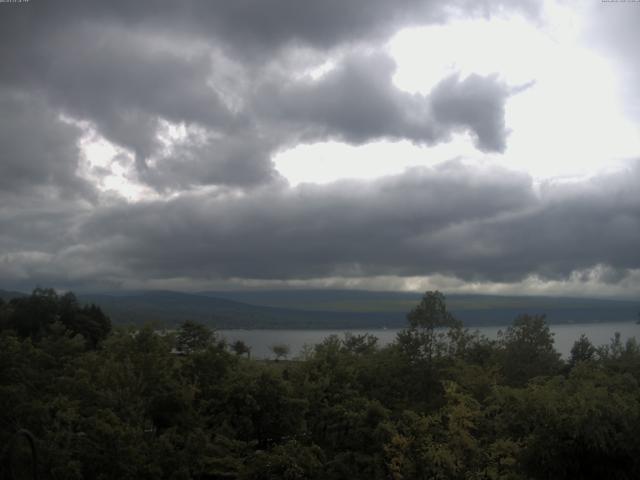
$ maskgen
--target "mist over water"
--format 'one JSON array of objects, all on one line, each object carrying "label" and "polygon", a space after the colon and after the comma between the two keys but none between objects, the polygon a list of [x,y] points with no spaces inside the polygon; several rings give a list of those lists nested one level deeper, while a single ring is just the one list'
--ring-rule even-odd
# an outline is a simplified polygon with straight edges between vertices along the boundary
[{"label": "mist over water", "polygon": [[[240,339],[252,348],[251,352],[252,358],[269,358],[274,356],[269,347],[276,344],[287,344],[291,350],[290,358],[297,356],[305,345],[314,345],[321,342],[327,337],[333,334],[341,337],[348,332],[355,334],[369,333],[377,337],[380,346],[393,342],[401,329],[372,329],[354,330],[350,329],[304,330],[274,330],[257,329],[253,330],[220,330],[219,332],[229,343]],[[620,333],[623,342],[632,337],[640,337],[640,325],[633,322],[615,322],[611,323],[596,323],[549,325],[554,335],[554,344],[557,351],[561,353],[564,358],[568,357],[573,344],[583,334],[587,336],[595,346],[599,346],[610,343],[616,332]],[[470,330],[476,330],[491,339],[495,339],[499,330],[505,330],[508,326],[485,326]]]}]

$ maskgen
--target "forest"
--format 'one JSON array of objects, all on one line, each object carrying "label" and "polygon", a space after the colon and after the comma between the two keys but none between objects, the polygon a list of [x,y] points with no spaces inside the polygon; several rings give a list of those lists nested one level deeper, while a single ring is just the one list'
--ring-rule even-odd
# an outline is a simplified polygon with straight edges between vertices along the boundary
[{"label": "forest", "polygon": [[[428,291],[408,314],[406,327],[392,344],[381,347],[373,335],[330,336],[294,359],[257,360],[243,344],[227,345],[213,330],[193,322],[184,322],[174,333],[163,333],[150,324],[142,327],[114,327],[99,306],[80,304],[74,294],[38,288],[29,296],[0,302],[0,452],[3,478],[100,479],[483,479],[640,479],[640,347],[634,338],[624,342],[615,334],[609,345],[595,346],[585,337],[578,338],[566,360],[554,350],[553,337],[543,315],[520,315],[493,340],[465,328],[448,310],[443,293]],[[28,439],[34,440],[34,457]]]}]

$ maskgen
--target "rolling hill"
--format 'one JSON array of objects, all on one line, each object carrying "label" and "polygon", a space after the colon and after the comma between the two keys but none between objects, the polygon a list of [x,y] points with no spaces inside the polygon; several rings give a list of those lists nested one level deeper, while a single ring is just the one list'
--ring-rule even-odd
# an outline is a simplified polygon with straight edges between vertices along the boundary
[{"label": "rolling hill", "polygon": [[[406,314],[419,300],[422,294],[415,292],[384,292],[349,290],[257,290],[253,291],[224,291],[189,293],[169,291],[150,291],[78,294],[81,303],[94,303],[102,307],[116,324],[141,324],[150,322],[169,327],[174,326],[185,320],[192,320],[223,329],[248,328],[288,329],[393,328],[406,326]],[[640,310],[640,301],[552,297],[473,295],[448,295],[447,302],[449,309],[469,327],[485,325],[507,325],[521,313],[546,314],[549,323],[576,323],[636,321]],[[18,292],[0,290],[0,298],[7,299],[25,294]]]}]

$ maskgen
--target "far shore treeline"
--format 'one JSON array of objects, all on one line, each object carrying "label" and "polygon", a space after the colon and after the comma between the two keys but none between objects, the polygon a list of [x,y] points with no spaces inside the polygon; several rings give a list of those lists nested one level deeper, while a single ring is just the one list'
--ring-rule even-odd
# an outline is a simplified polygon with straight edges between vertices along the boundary
[{"label": "far shore treeline", "polygon": [[0,301],[0,478],[27,478],[33,459],[21,429],[34,437],[38,478],[65,479],[461,479],[465,480],[574,479],[640,479],[640,347],[634,337],[624,342],[615,334],[610,344],[596,347],[584,336],[577,339],[566,362],[553,347],[553,338],[543,314],[520,314],[495,341],[470,331],[451,313],[441,292],[426,292],[406,316],[405,326],[393,343],[382,347],[371,334],[331,336],[292,360],[285,345],[273,345],[275,360],[252,360],[250,349],[240,341],[228,346],[209,326],[185,320],[174,333],[160,334],[151,326],[117,327],[99,306],[79,302],[74,294],[39,288],[29,295]]}]

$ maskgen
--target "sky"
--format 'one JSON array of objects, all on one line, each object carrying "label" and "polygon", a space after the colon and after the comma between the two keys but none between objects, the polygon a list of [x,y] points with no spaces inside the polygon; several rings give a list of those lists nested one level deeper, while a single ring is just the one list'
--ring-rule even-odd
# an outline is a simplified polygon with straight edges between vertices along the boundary
[{"label": "sky", "polygon": [[594,296],[638,299],[640,288],[640,2],[549,0],[328,0],[304,3],[294,0],[202,0],[166,1],[29,0],[17,3],[0,2],[0,288],[30,290],[37,285],[73,290],[170,289],[187,291],[253,288],[349,288],[383,290],[439,290],[450,293]]}]

